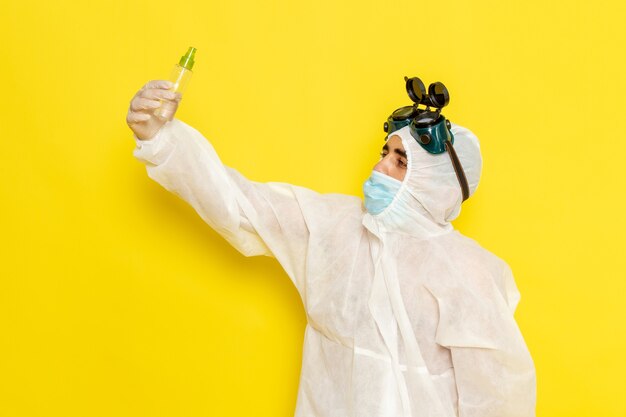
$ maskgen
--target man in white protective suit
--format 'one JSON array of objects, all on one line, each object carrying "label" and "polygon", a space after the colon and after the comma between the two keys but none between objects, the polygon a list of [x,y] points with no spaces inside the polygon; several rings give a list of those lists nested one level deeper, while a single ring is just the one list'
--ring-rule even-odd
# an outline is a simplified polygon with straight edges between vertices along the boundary
[{"label": "man in white protective suit", "polygon": [[[148,176],[193,206],[199,216],[245,256],[266,255],[277,259],[299,292],[307,315],[300,380],[295,415],[301,417],[535,417],[536,379],[534,363],[513,314],[521,297],[510,269],[505,262],[453,228],[450,222],[459,216],[463,195],[448,152],[436,155],[426,152],[409,132],[409,125],[390,133],[372,176],[365,185],[365,205],[359,197],[337,194],[321,194],[305,188],[283,183],[258,183],[223,165],[210,142],[197,130],[172,116],[166,120],[152,115],[162,99],[176,110],[181,96],[168,90],[172,83],[157,79],[144,85],[131,100],[126,120],[137,143],[132,155],[146,165]],[[462,166],[472,195],[478,186],[482,165],[478,139],[470,130],[451,123],[455,151]]]}]

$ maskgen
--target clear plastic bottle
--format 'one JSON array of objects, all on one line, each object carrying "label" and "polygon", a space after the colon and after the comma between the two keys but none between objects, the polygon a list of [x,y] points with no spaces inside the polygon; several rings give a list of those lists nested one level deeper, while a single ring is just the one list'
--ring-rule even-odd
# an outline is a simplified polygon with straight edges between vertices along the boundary
[{"label": "clear plastic bottle", "polygon": [[[191,78],[196,48],[190,46],[186,54],[182,56],[178,64],[172,70],[169,80],[174,83],[174,84],[170,91],[177,93],[183,94]],[[154,113],[157,117],[163,118],[169,120],[173,119],[176,109],[176,105],[174,102],[166,100],[161,100],[161,106],[156,109]]]}]

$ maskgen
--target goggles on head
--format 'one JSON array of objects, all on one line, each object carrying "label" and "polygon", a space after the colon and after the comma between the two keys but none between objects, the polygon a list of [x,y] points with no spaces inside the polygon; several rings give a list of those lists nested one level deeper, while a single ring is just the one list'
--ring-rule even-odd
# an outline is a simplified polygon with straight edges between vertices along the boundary
[{"label": "goggles on head", "polygon": [[[409,78],[405,76],[406,90],[414,105],[397,108],[388,118],[384,125],[384,130],[388,137],[395,131],[408,125],[412,136],[423,149],[432,154],[439,154],[447,151],[450,156],[456,175],[462,190],[463,202],[469,197],[469,186],[464,171],[453,146],[454,136],[451,131],[451,124],[441,113],[441,109],[449,103],[449,92],[442,82],[430,83],[427,94],[423,82],[417,77]],[[424,109],[418,108],[420,104],[427,107]]]}]

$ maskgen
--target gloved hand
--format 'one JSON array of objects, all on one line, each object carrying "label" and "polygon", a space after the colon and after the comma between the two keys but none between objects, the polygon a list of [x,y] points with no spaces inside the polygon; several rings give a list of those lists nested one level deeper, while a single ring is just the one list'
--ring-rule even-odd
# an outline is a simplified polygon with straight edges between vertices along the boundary
[{"label": "gloved hand", "polygon": [[[127,124],[137,137],[142,140],[146,140],[151,139],[168,120],[172,120],[183,95],[168,90],[174,85],[171,81],[165,80],[152,80],[145,84],[135,95],[130,102],[129,108],[126,119]],[[155,110],[162,106],[166,117],[161,117],[154,114]]]}]

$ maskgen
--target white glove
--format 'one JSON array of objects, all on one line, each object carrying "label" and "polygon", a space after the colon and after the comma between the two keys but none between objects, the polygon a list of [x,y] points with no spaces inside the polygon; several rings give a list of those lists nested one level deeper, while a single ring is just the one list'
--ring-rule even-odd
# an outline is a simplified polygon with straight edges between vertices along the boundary
[{"label": "white glove", "polygon": [[[182,94],[170,91],[174,84],[170,81],[166,80],[152,80],[145,84],[135,95],[131,100],[126,119],[127,124],[134,133],[136,137],[142,140],[148,140],[152,138],[168,120],[172,120],[177,109],[179,103],[182,98]],[[167,106],[167,118],[159,117],[154,114],[154,110],[162,106]]]}]

